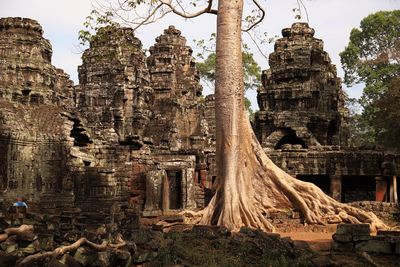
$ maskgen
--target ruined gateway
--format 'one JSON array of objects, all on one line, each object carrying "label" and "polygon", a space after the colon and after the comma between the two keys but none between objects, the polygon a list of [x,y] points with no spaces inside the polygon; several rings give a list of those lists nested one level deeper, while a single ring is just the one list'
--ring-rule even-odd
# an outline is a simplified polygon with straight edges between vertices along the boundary
[{"label": "ruined gateway", "polygon": [[[178,30],[171,26],[158,36],[147,57],[140,42],[129,28],[102,28],[82,56],[82,65],[78,67],[79,84],[74,86],[68,75],[51,64],[52,49],[49,41],[43,38],[41,26],[34,20],[18,18],[1,18],[0,23],[0,183],[3,212],[12,203],[17,195],[24,195],[33,212],[59,215],[64,219],[63,230],[73,229],[74,224],[100,224],[115,221],[127,226],[139,217],[153,218],[174,214],[183,209],[204,208],[212,195],[212,185],[217,176],[214,158],[215,128],[214,99],[212,95],[204,97],[190,47]],[[259,110],[254,126],[257,136],[270,157],[283,169],[300,179],[314,182],[335,199],[348,202],[358,200],[394,201],[393,182],[400,166],[400,156],[379,151],[348,148],[348,112],[344,106],[344,97],[336,71],[323,47],[323,41],[313,37],[315,31],[304,23],[296,23],[282,31],[283,38],[277,40],[269,61],[271,68],[263,72],[263,86],[258,93]]]}]

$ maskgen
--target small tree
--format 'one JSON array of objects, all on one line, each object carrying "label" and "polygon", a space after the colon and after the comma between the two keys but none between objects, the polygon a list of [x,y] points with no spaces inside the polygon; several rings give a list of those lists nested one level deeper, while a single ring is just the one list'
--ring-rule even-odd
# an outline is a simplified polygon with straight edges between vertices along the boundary
[{"label": "small tree", "polygon": [[[245,110],[242,41],[243,0],[219,0],[216,8],[213,0],[191,2],[184,7],[184,1],[160,0],[127,0],[119,3],[119,7],[110,12],[121,12],[146,10],[146,15],[133,21],[134,27],[138,27],[155,20],[171,12],[186,18],[192,18],[207,13],[217,15],[215,91],[216,131],[216,162],[218,170],[216,185],[216,192],[209,204],[205,209],[198,213],[201,224],[222,225],[235,232],[244,226],[270,231],[274,230],[274,226],[267,220],[265,214],[272,210],[296,208],[301,211],[306,223],[320,223],[344,221],[353,223],[366,222],[375,227],[381,228],[386,226],[372,213],[366,212],[338,202],[326,195],[316,185],[295,179],[276,166],[267,156],[253,133],[248,117]],[[258,16],[251,20],[251,25],[246,29],[251,29],[263,19],[265,13],[261,5],[257,0],[252,0],[254,4],[259,11]],[[192,13],[187,10],[189,4],[197,10]]]}]

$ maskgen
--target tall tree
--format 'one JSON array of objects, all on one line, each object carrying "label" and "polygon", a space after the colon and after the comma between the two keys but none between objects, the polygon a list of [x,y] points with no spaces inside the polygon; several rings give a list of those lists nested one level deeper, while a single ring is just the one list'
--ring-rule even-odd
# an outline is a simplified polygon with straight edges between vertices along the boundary
[{"label": "tall tree", "polygon": [[400,144],[397,139],[400,134],[400,111],[399,107],[400,99],[400,77],[395,77],[390,82],[387,89],[381,96],[374,104],[377,110],[375,117],[375,119],[372,124],[373,127],[380,129],[379,133],[377,137],[378,142],[385,147],[394,150],[400,150]]},{"label": "tall tree", "polygon": [[378,119],[377,116],[381,106],[376,103],[388,89],[390,83],[393,78],[400,75],[400,10],[393,11],[383,11],[377,12],[366,17],[360,22],[360,28],[353,28],[350,34],[350,40],[346,48],[340,55],[342,64],[345,71],[345,80],[346,85],[351,86],[358,83],[365,83],[362,98],[358,101],[363,109],[362,114],[354,117],[357,126],[355,134],[355,138],[371,144],[377,143],[384,144],[389,144],[387,138],[395,138],[386,134],[392,131],[385,128],[383,123],[376,123]]},{"label": "tall tree", "polygon": [[[202,224],[223,225],[235,232],[244,226],[270,231],[274,230],[273,225],[267,220],[265,214],[272,210],[294,208],[301,211],[306,223],[324,223],[332,221],[361,222],[368,222],[374,227],[381,228],[385,226],[374,214],[360,210],[338,202],[326,195],[315,185],[295,179],[276,166],[267,156],[253,133],[244,105],[244,82],[242,48],[242,30],[243,0],[219,0],[217,8],[213,8],[213,0],[203,1],[205,7],[193,13],[189,13],[184,7],[184,1],[160,0],[128,0],[119,4],[129,4],[123,7],[124,12],[130,7],[135,10],[142,4],[148,4],[147,15],[135,25],[140,26],[154,19],[155,12],[159,11],[163,14],[171,12],[187,18],[192,18],[205,13],[217,14],[216,61],[215,105],[216,113],[216,159],[218,171],[215,194],[207,207],[199,213]],[[264,11],[258,0],[253,0],[254,5],[261,10],[259,18],[252,20],[254,26],[264,17]],[[195,1],[197,8],[200,1]]]}]

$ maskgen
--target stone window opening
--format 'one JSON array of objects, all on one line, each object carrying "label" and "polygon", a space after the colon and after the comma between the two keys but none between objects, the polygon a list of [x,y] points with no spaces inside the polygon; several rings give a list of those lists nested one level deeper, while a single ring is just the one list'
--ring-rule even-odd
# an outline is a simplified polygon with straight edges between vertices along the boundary
[{"label": "stone window opening", "polygon": [[73,119],[73,127],[70,133],[70,137],[74,138],[74,146],[82,147],[86,146],[91,143],[93,142],[87,134],[85,130],[82,126],[79,120],[75,119]]},{"label": "stone window opening", "polygon": [[23,96],[25,96],[26,97],[27,95],[28,97],[31,91],[31,89],[26,87],[27,88],[25,88],[21,91]]},{"label": "stone window opening", "polygon": [[39,105],[44,103],[44,99],[43,96],[42,96],[38,94],[32,94],[30,97],[30,103],[35,105]]},{"label": "stone window opening", "polygon": [[91,162],[89,161],[83,160],[84,166],[88,167],[89,165],[90,167]]},{"label": "stone window opening", "polygon": [[290,131],[287,135],[283,136],[278,142],[275,147],[275,149],[281,149],[283,145],[289,144],[292,145],[301,145],[302,148],[307,148],[306,144],[305,143],[301,138],[297,137],[294,131]]},{"label": "stone window opening", "polygon": [[328,128],[327,139],[327,144],[329,145],[333,145],[335,135],[337,135],[338,129],[339,128],[336,121],[330,121]]}]

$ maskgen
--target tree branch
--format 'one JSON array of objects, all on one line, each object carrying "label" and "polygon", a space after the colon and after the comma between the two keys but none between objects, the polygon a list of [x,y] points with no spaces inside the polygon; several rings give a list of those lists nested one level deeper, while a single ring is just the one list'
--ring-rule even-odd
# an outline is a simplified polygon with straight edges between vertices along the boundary
[{"label": "tree branch", "polygon": [[251,40],[252,40],[255,45],[257,49],[266,60],[268,60],[268,56],[263,52],[260,46],[257,41],[251,34],[249,31],[246,31],[246,32],[249,36]]},{"label": "tree branch", "polygon": [[[141,22],[136,26],[133,28],[133,32],[134,31],[141,26],[146,24],[150,19],[150,18],[154,16],[158,9],[162,7],[163,5],[162,3],[160,4]],[[170,13],[168,12],[167,12],[163,14],[163,17],[166,13]]]},{"label": "tree branch", "polygon": [[178,10],[172,5],[171,1],[162,0],[158,0],[160,1],[162,5],[164,5],[168,7],[172,10],[173,13],[185,18],[194,18],[201,15],[205,13],[216,14],[217,14],[217,10],[212,9],[212,6],[213,0],[208,0],[208,6],[202,10],[199,11],[195,13],[189,14],[184,11],[182,12]]},{"label": "tree branch", "polygon": [[241,31],[246,32],[248,32],[256,26],[263,21],[264,18],[266,13],[264,9],[263,9],[261,5],[258,1],[259,0],[252,0],[253,2],[261,12],[261,17],[254,23],[249,27],[246,29]]}]

